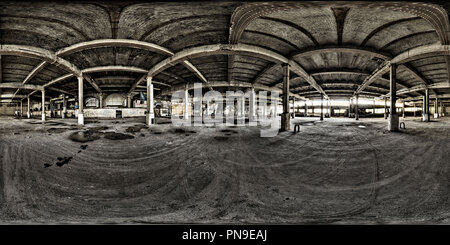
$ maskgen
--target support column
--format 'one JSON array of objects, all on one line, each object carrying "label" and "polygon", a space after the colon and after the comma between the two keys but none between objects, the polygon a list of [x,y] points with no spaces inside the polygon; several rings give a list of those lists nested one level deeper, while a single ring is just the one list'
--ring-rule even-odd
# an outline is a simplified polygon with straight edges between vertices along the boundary
[{"label": "support column", "polygon": [[405,118],[405,103],[403,100],[402,113],[402,117]]},{"label": "support column", "polygon": [[440,103],[440,114],[442,118],[444,115],[444,108],[442,100]]},{"label": "support column", "polygon": [[283,64],[283,112],[281,118],[281,129],[282,131],[286,131],[290,130],[290,126],[289,97],[289,91],[290,93],[289,86],[289,79],[290,75],[289,66],[288,64]]},{"label": "support column", "polygon": [[24,116],[23,115],[23,100],[21,100],[20,103],[20,117]]},{"label": "support column", "polygon": [[103,108],[103,93],[99,93],[98,97],[99,95],[99,108]]},{"label": "support column", "polygon": [[79,77],[78,78],[78,125],[84,125],[84,116],[83,112],[84,104],[84,100],[83,81],[83,77],[81,76]]},{"label": "support column", "polygon": [[426,122],[430,121],[429,112],[429,89],[425,89],[425,94],[423,104],[424,108],[423,109],[423,117],[422,121],[426,121]]},{"label": "support column", "polygon": [[61,117],[64,118],[66,117],[67,109],[67,100],[65,94],[63,94],[63,106],[62,110]]},{"label": "support column", "polygon": [[352,108],[353,100],[351,97],[349,100],[348,117],[351,118],[351,114]]},{"label": "support column", "polygon": [[320,116],[320,120],[323,120],[323,97],[324,97],[322,93],[321,95],[321,109]]},{"label": "support column", "polygon": [[41,90],[42,96],[42,102],[41,100],[42,106],[41,106],[42,108],[41,113],[42,117],[42,121],[45,121],[46,117],[45,116],[45,90]]},{"label": "support column", "polygon": [[127,96],[127,107],[130,108],[131,108],[131,93],[128,93]]},{"label": "support column", "polygon": [[384,113],[384,119],[387,119],[387,114],[388,116],[387,109],[387,97],[383,98],[385,99],[385,103],[384,110],[385,108]]},{"label": "support column", "polygon": [[256,96],[254,88],[251,88],[250,92],[249,109],[249,120],[251,121],[255,121],[256,123]]},{"label": "support column", "polygon": [[396,71],[397,65],[393,63],[390,67],[390,110],[389,119],[388,130],[391,131],[398,131],[399,129],[399,118],[396,109]]},{"label": "support column", "polygon": [[375,117],[376,112],[375,114],[375,100],[373,100],[373,114]]},{"label": "support column", "polygon": [[155,121],[154,106],[154,91],[152,81],[152,77],[147,77],[147,106],[146,123],[148,126],[157,124],[156,123]]},{"label": "support column", "polygon": [[355,120],[359,120],[359,113],[358,106],[359,100],[359,96],[360,95],[356,94],[356,98],[355,109]]},{"label": "support column", "polygon": [[292,112],[291,117],[294,118],[295,118],[295,97],[293,97],[292,102]]},{"label": "support column", "polygon": [[313,117],[314,115],[314,105],[313,100],[311,100],[312,114]]},{"label": "support column", "polygon": [[27,118],[30,118],[31,117],[30,110],[30,98],[31,97],[27,96]]},{"label": "support column", "polygon": [[328,117],[331,118],[332,112],[331,101],[329,98],[328,103]]},{"label": "support column", "polygon": [[184,119],[188,119],[189,117],[189,113],[188,109],[189,103],[189,95],[187,87],[185,90],[184,103],[185,101],[184,106]]},{"label": "support column", "polygon": [[439,113],[438,109],[439,103],[438,98],[436,97],[434,109],[435,109],[434,116],[434,118],[439,118]]},{"label": "support column", "polygon": [[309,116],[308,115],[308,107],[306,101],[305,103],[304,111],[305,113],[305,117]]}]

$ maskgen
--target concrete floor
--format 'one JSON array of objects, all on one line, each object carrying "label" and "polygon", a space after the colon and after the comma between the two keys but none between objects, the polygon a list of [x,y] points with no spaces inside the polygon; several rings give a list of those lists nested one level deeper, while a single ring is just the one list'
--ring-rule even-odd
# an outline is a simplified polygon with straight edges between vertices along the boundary
[{"label": "concrete floor", "polygon": [[[76,127],[76,119],[50,119],[43,125],[39,119],[18,119],[3,116],[0,120],[0,195],[0,223],[359,223],[450,223],[450,118],[443,118],[424,123],[417,118],[400,119],[406,123],[406,129],[396,133],[386,132],[387,121],[383,119],[370,119],[326,118],[322,123],[316,118],[296,118],[292,122],[302,122],[301,133],[284,132],[273,138],[260,138],[258,127],[224,127],[220,128],[192,127],[181,130],[169,124],[161,124],[149,129],[143,127],[144,119],[93,120],[82,128]],[[115,132],[135,136],[129,138]]]}]

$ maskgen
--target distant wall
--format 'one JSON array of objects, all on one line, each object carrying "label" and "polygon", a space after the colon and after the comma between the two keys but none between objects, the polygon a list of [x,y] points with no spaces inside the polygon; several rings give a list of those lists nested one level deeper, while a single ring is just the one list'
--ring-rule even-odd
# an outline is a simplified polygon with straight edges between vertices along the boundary
[{"label": "distant wall", "polygon": [[1,103],[0,106],[0,115],[14,115],[14,112],[16,108],[16,105],[12,104],[7,104]]},{"label": "distant wall", "polygon": [[116,118],[116,112],[121,110],[122,114],[122,118],[131,117],[136,117],[145,116],[145,113],[146,109],[144,108],[107,108],[103,109],[84,109],[84,117],[87,118]]}]

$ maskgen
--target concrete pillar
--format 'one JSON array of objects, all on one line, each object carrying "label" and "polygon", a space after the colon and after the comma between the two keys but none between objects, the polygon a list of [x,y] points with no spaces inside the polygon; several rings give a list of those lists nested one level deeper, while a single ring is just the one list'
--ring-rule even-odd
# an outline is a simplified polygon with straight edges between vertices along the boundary
[{"label": "concrete pillar", "polygon": [[323,120],[323,97],[324,97],[322,93],[321,95],[321,109],[320,116],[320,120]]},{"label": "concrete pillar", "polygon": [[440,114],[442,118],[444,115],[444,106],[442,100],[440,103]]},{"label": "concrete pillar", "polygon": [[128,93],[127,96],[127,107],[130,108],[131,108],[131,93]]},{"label": "concrete pillar", "polygon": [[311,107],[312,111],[312,116],[314,116],[314,104],[312,99],[311,101],[311,105],[312,109]]},{"label": "concrete pillar", "polygon": [[384,110],[385,108],[384,113],[384,119],[387,119],[387,114],[388,116],[387,109],[387,97],[383,98],[385,99],[385,103]]},{"label": "concrete pillar", "polygon": [[27,118],[30,118],[31,117],[30,108],[30,98],[31,97],[27,96]]},{"label": "concrete pillar", "polygon": [[359,100],[359,96],[360,95],[356,94],[355,109],[355,120],[359,120],[359,113],[358,106]]},{"label": "concrete pillar", "polygon": [[396,75],[397,65],[393,63],[390,67],[390,110],[389,119],[388,130],[391,131],[398,131],[399,129],[399,119],[396,108]]},{"label": "concrete pillar", "polygon": [[45,116],[45,90],[41,90],[42,96],[42,108],[41,113],[42,117],[42,121],[45,121],[46,117]]},{"label": "concrete pillar", "polygon": [[99,99],[99,108],[103,108],[103,93],[99,93],[98,97]]},{"label": "concrete pillar", "polygon": [[290,130],[290,126],[289,99],[289,95],[290,91],[289,86],[289,79],[290,75],[289,66],[288,64],[283,64],[282,69],[283,67],[283,112],[281,118],[281,130],[286,131]]},{"label": "concrete pillar", "polygon": [[256,121],[256,94],[254,88],[251,88],[250,92],[249,109],[249,120],[252,121]]},{"label": "concrete pillar", "polygon": [[439,118],[439,113],[438,109],[439,103],[438,98],[436,97],[434,109],[435,109],[434,116],[434,118]]},{"label": "concrete pillar", "polygon": [[84,100],[83,81],[83,77],[81,76],[79,77],[78,78],[78,125],[84,125],[84,113],[83,115],[84,107]]},{"label": "concrete pillar", "polygon": [[376,113],[375,110],[375,100],[373,100],[373,113],[374,117]]},{"label": "concrete pillar", "polygon": [[351,118],[352,106],[353,100],[351,97],[349,100],[348,116],[350,118]]},{"label": "concrete pillar", "polygon": [[23,115],[23,100],[21,100],[20,103],[20,117],[24,116]]},{"label": "concrete pillar", "polygon": [[422,121],[426,121],[426,122],[430,121],[429,112],[429,89],[425,89],[425,94],[423,104],[424,108],[423,109],[423,116]]},{"label": "concrete pillar", "polygon": [[304,109],[305,113],[305,117],[309,116],[308,115],[308,106],[306,102],[305,101],[305,105]]},{"label": "concrete pillar", "polygon": [[63,118],[65,118],[67,111],[67,100],[65,95],[63,93],[63,106],[61,116]]},{"label": "concrete pillar", "polygon": [[154,91],[152,81],[152,77],[147,77],[147,106],[146,123],[148,126],[156,124],[154,110]]},{"label": "concrete pillar", "polygon": [[295,97],[293,97],[292,102],[292,118],[295,118]]},{"label": "concrete pillar", "polygon": [[402,117],[405,118],[405,103],[403,100],[402,113]]},{"label": "concrete pillar", "polygon": [[184,102],[185,100],[184,109],[184,118],[187,119],[189,118],[189,110],[188,112],[189,104],[189,95],[187,87],[185,90]]}]

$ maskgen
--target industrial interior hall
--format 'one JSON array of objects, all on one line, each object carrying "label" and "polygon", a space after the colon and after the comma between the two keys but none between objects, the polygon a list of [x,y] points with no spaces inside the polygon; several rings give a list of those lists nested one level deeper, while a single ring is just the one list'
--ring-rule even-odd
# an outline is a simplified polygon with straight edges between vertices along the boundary
[{"label": "industrial interior hall", "polygon": [[[357,223],[450,223],[450,26],[449,21],[450,3],[442,2],[299,1],[249,2],[223,1],[185,2],[113,1],[1,1],[0,9],[0,223]],[[276,123],[276,135],[264,138],[260,132],[268,128],[263,122],[267,118]],[[226,121],[229,117],[243,120],[243,124]],[[182,125],[173,124],[174,119],[185,121]],[[206,119],[216,119],[215,123],[206,123]]]}]

